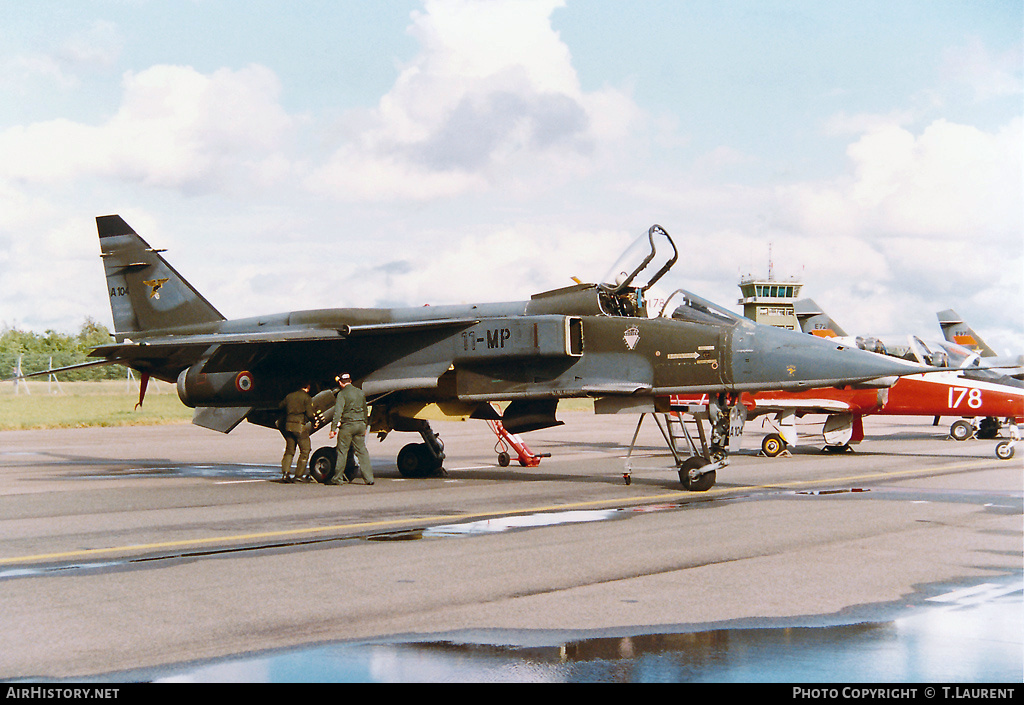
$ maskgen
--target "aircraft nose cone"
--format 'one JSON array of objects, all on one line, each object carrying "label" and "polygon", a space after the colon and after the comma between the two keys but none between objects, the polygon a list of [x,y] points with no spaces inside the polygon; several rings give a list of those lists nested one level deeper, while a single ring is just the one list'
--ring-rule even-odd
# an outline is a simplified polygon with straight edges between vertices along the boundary
[{"label": "aircraft nose cone", "polygon": [[736,390],[753,389],[801,389],[849,384],[921,371],[921,367],[895,358],[841,345],[808,334],[744,322],[734,330],[732,345],[732,359],[733,381]]}]

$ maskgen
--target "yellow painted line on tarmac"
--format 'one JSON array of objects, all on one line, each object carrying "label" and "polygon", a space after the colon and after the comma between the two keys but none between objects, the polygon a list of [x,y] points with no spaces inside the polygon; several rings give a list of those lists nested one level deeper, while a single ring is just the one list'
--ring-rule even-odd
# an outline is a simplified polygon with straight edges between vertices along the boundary
[{"label": "yellow painted line on tarmac", "polygon": [[812,484],[828,483],[830,484],[879,479],[891,479],[899,477],[969,469],[979,467],[991,466],[993,462],[989,459],[976,459],[976,460],[947,465],[898,471],[878,472],[845,477],[825,478],[777,483],[770,483],[748,486],[742,489],[762,488],[766,489],[791,487]]},{"label": "yellow painted line on tarmac", "polygon": [[436,522],[455,523],[494,517],[613,506],[625,506],[690,497],[720,496],[762,489],[780,489],[825,483],[832,484],[961,470],[991,465],[991,460],[976,460],[957,464],[890,472],[881,472],[834,478],[823,478],[751,485],[713,488],[704,492],[674,491],[666,493],[626,498],[622,497],[534,507],[515,510],[492,511],[453,515],[429,515],[420,517],[340,524],[303,528],[139,544],[12,557],[0,558],[0,565],[74,559],[85,559],[119,553],[130,553],[272,539],[279,539],[335,532],[347,532]]}]

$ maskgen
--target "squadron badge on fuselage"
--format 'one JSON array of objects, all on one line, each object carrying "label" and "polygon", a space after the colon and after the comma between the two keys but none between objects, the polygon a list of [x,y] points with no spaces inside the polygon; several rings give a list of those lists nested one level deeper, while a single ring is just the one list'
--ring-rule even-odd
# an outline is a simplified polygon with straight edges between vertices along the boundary
[{"label": "squadron badge on fuselage", "polygon": [[640,337],[640,333],[638,328],[634,326],[626,330],[623,335],[623,339],[628,349],[633,350],[639,341]]}]

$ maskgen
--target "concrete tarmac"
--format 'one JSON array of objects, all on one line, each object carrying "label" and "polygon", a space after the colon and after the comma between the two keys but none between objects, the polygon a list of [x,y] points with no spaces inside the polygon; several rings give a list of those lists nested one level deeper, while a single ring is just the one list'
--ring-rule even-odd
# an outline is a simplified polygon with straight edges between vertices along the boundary
[{"label": "concrete tarmac", "polygon": [[[455,639],[524,644],[555,632],[576,638],[699,631],[723,627],[832,625],[879,619],[958,586],[1021,578],[1024,446],[1011,461],[996,460],[993,440],[952,441],[945,437],[951,418],[934,428],[930,418],[866,418],[866,439],[853,453],[823,454],[813,439],[779,459],[759,457],[760,423],[749,423],[742,450],[718,474],[718,485],[704,494],[682,491],[662,438],[650,419],[641,428],[630,485],[623,482],[626,452],[637,417],[562,413],[566,425],[525,435],[535,453],[552,453],[534,468],[497,467],[494,436],[484,422],[434,424],[447,446],[446,477],[404,480],[394,462],[409,433],[368,441],[377,483],[331,486],[278,483],[283,442],[276,433],[246,424],[227,436],[189,425],[0,432],[0,679],[82,678],[281,648],[339,641]],[[323,430],[313,437],[313,448],[330,443]]]}]

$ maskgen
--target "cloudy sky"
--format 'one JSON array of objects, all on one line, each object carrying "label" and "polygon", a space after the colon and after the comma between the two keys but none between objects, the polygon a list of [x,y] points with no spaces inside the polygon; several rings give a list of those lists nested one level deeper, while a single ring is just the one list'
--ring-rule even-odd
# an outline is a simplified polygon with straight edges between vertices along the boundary
[{"label": "cloudy sky", "polygon": [[740,275],[767,275],[770,251],[776,278],[798,277],[812,297],[852,334],[939,336],[935,311],[954,307],[1000,352],[1024,352],[1024,213],[1022,152],[1024,6],[1017,0],[958,1],[674,0],[330,0],[299,2],[260,0],[12,0],[0,4],[0,326],[74,332],[88,316],[111,326],[94,217],[118,212],[229,318],[307,308],[513,300],[601,275],[633,239],[658,222],[672,234],[682,253],[668,286],[689,288],[736,311]]}]

